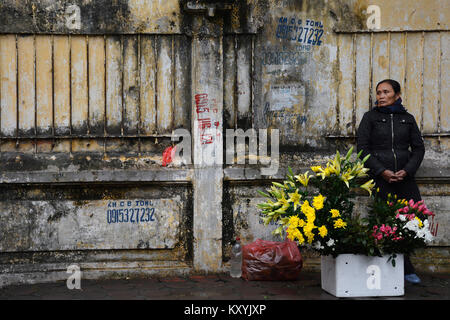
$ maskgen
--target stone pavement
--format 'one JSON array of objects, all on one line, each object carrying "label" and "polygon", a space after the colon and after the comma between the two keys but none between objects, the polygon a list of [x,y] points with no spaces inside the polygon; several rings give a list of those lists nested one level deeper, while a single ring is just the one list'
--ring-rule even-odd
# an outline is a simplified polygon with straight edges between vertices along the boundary
[{"label": "stone pavement", "polygon": [[[350,300],[346,298],[336,298],[321,289],[320,272],[302,272],[297,281],[248,281],[232,278],[226,274],[203,275],[166,278],[149,278],[114,280],[95,280],[81,279],[81,289],[68,289],[65,281],[49,283],[26,285],[16,285],[0,288],[0,300],[123,300],[231,300],[235,301],[250,300],[268,301],[273,300]],[[422,284],[414,285],[405,282],[405,295],[397,297],[358,298],[358,300],[364,299],[377,300],[450,300],[450,274],[431,274],[419,274],[422,280]]]}]

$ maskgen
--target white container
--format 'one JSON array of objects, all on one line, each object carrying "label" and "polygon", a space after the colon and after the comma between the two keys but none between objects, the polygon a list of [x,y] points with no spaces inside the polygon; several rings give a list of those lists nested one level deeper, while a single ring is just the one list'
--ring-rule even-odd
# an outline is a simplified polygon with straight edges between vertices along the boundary
[{"label": "white container", "polygon": [[389,254],[382,257],[374,257],[362,255],[350,254],[342,254],[334,258],[331,256],[321,256],[321,281],[322,289],[337,297],[360,297],[383,296],[399,296],[404,295],[404,259],[403,254],[397,254],[394,268],[391,261],[388,262]]}]

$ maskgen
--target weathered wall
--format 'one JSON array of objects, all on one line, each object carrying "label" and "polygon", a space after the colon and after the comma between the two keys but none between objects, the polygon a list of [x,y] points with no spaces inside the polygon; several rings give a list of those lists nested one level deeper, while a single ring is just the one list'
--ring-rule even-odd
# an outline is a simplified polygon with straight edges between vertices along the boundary
[{"label": "weathered wall", "polygon": [[[369,1],[381,8],[381,29],[369,30],[367,26],[367,1],[278,1],[265,12],[262,27],[257,35],[253,36],[251,49],[246,35],[234,36],[234,61],[238,61],[240,52],[244,50],[253,50],[250,64],[252,79],[250,106],[238,100],[242,96],[244,101],[246,90],[239,89],[241,82],[235,79],[235,109],[227,108],[232,116],[238,109],[251,110],[252,126],[258,128],[276,128],[280,130],[281,148],[281,168],[291,167],[300,172],[316,162],[324,162],[338,148],[343,151],[355,143],[355,134],[363,114],[371,108],[375,99],[375,86],[378,81],[388,78],[398,79],[403,89],[402,97],[406,107],[415,117],[424,136],[427,151],[422,166],[417,175],[423,197],[437,214],[439,222],[439,235],[428,250],[414,259],[424,270],[447,271],[449,265],[447,232],[449,224],[448,184],[449,180],[449,146],[448,137],[449,99],[448,52],[450,48],[447,5],[442,1],[412,4],[406,1]],[[273,239],[257,219],[258,211],[254,205],[262,200],[255,191],[268,186],[262,183],[266,178],[248,166],[243,173],[235,167],[227,169],[227,191],[230,195],[229,216],[224,222],[234,220],[233,230],[248,242],[258,238]],[[237,116],[229,125],[239,127],[244,125]],[[306,266],[317,268],[318,260],[311,258]],[[246,69],[248,64],[243,61],[235,70]],[[274,178],[283,179],[285,171],[281,170]],[[231,241],[231,234],[225,233],[224,237]],[[361,198],[358,203],[367,203],[367,199]],[[363,204],[358,210],[366,209]]]},{"label": "weathered wall", "polygon": [[[79,263],[86,277],[226,271],[232,239],[239,234],[247,243],[259,237],[272,238],[258,219],[256,190],[265,188],[272,179],[283,179],[287,165],[300,172],[316,162],[323,162],[338,149],[344,150],[354,143],[354,136],[360,119],[373,103],[375,83],[387,77],[395,78],[402,84],[404,104],[415,116],[425,138],[427,153],[417,176],[422,194],[438,215],[439,236],[430,248],[415,258],[421,269],[448,272],[449,184],[449,57],[448,6],[446,1],[419,2],[374,0],[271,1],[267,0],[228,1],[155,1],[133,0],[99,1],[7,1],[0,3],[0,189],[0,278],[4,283],[65,279],[68,264]],[[171,132],[179,127],[189,130],[192,136],[192,161],[210,156],[216,162],[225,158],[225,129],[280,129],[280,169],[272,176],[262,175],[260,168],[266,165],[260,154],[248,157],[245,164],[230,164],[208,167],[177,163],[162,168],[162,153],[171,143]],[[379,29],[368,29],[368,4],[377,4],[381,8]],[[198,126],[217,128],[217,134],[207,139]],[[130,213],[143,210],[142,221],[130,223]],[[319,262],[312,256],[307,262],[308,267],[317,268]],[[207,110],[207,115],[199,111],[199,103]]]},{"label": "weathered wall", "polygon": [[1,3],[0,25],[3,32],[14,33],[56,33],[65,34],[69,33],[90,34],[150,33],[180,33],[180,1],[114,0],[110,1],[106,0],[30,0],[24,1],[6,0]]}]

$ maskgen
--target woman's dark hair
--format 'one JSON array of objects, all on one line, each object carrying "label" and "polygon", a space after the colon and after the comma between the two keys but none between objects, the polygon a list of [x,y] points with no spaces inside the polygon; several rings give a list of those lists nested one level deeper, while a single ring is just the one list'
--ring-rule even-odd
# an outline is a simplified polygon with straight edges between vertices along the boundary
[{"label": "woman's dark hair", "polygon": [[383,83],[389,83],[392,87],[394,91],[395,94],[397,94],[401,92],[401,88],[400,84],[396,80],[390,79],[386,79],[379,82],[378,83],[376,87],[376,91],[378,87],[378,86]]}]

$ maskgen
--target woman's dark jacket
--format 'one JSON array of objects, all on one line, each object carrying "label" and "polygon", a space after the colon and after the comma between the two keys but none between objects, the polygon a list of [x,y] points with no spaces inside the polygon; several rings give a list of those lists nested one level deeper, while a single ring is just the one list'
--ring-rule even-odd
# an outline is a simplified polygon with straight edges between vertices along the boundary
[{"label": "woman's dark jacket", "polygon": [[[414,176],[424,157],[425,150],[423,140],[419,129],[415,120],[414,116],[406,111],[401,104],[401,99],[398,99],[393,106],[385,107],[375,107],[370,111],[365,113],[360,123],[357,134],[357,146],[358,152],[363,150],[361,159],[370,154],[371,155],[364,165],[370,169],[369,174],[374,178],[376,186],[381,191],[377,194],[386,200],[388,193],[395,194],[401,199],[412,199],[416,202],[421,200],[420,192],[414,178]],[[403,169],[407,172],[407,176],[399,182],[388,183],[381,177],[381,173],[387,169],[396,172]],[[414,267],[406,255],[404,270],[405,274],[415,273]]]},{"label": "woman's dark jacket", "polygon": [[361,157],[362,159],[368,154],[372,154],[365,164],[370,169],[370,175],[374,177],[379,177],[382,172],[387,169],[396,172],[402,169],[406,171],[409,178],[413,178],[424,157],[425,150],[422,137],[414,117],[401,106],[401,98],[396,102],[400,107],[395,108],[387,107],[375,107],[370,111],[365,113],[360,123],[357,134],[357,147],[358,151],[363,150]]}]

